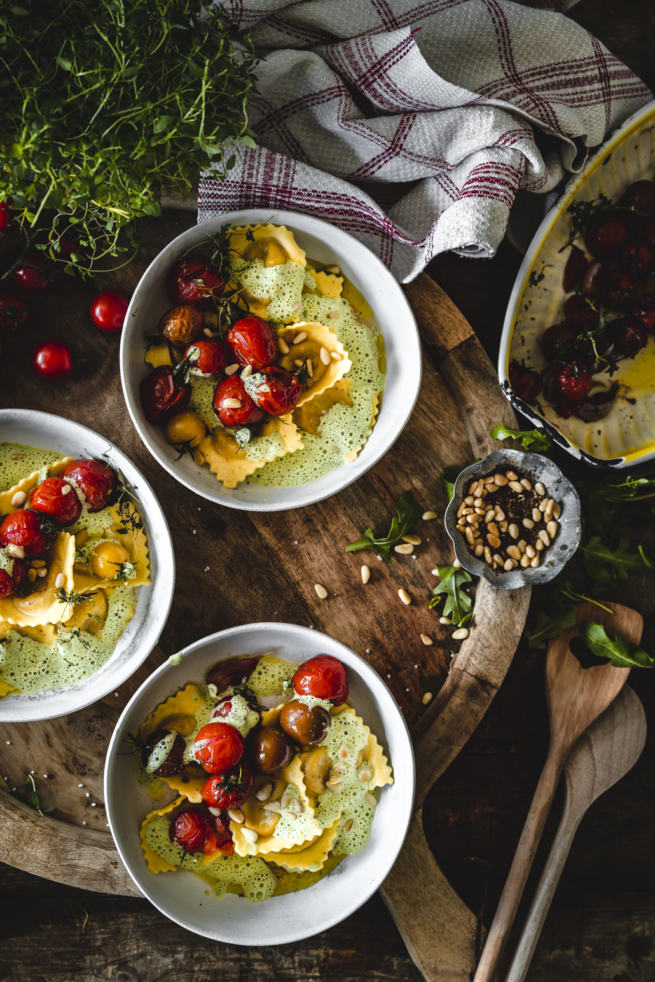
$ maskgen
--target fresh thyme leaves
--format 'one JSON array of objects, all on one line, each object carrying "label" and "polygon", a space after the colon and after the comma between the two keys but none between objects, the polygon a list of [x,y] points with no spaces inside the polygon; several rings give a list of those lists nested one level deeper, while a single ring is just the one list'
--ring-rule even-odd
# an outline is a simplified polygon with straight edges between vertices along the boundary
[{"label": "fresh thyme leaves", "polygon": [[392,520],[390,530],[386,537],[375,538],[372,528],[367,529],[363,537],[345,547],[345,552],[354,552],[367,549],[375,550],[385,561],[390,562],[392,557],[391,552],[393,546],[402,541],[402,537],[407,534],[410,528],[414,526],[421,520],[424,509],[415,499],[412,491],[408,490],[401,495],[395,507],[396,515]]},{"label": "fresh thyme leaves", "polygon": [[188,441],[172,445],[174,450],[178,451],[178,455],[175,459],[175,462],[179,460],[187,454],[195,461],[195,458],[197,447],[194,447],[192,441]]},{"label": "fresh thyme leaves", "polygon": [[[18,800],[31,805],[41,817],[54,810],[54,806],[47,808],[43,808],[43,803],[41,797],[37,792],[34,778],[32,774],[28,774],[25,781],[16,790],[10,793]],[[32,789],[29,802],[25,802],[25,798],[20,793],[23,789],[31,785]]]},{"label": "fresh thyme leaves", "polygon": [[[235,46],[236,32],[219,6],[202,0],[99,0],[92,5],[82,0],[23,0],[23,5],[3,9],[2,38],[2,84],[3,126],[0,138],[0,199],[12,199],[12,215],[31,240],[40,226],[52,229],[47,252],[68,271],[89,275],[102,259],[140,250],[134,234],[134,218],[160,215],[159,192],[162,187],[189,196],[202,166],[213,165],[212,176],[222,180],[234,165],[239,146],[255,146],[247,126],[246,103],[255,81],[249,38],[241,34]],[[78,241],[69,262],[62,247],[62,233]]]},{"label": "fresh thyme leaves", "polygon": [[121,563],[113,562],[111,563],[117,567],[117,571],[113,578],[115,580],[127,580],[136,578],[136,566],[131,562],[125,562]]},{"label": "fresh thyme leaves", "polygon": [[613,640],[609,637],[603,625],[593,621],[585,621],[580,624],[580,636],[594,656],[604,659],[609,659],[609,663],[617,667],[627,667],[652,668],[655,664],[655,657],[648,654],[635,643],[627,642],[619,632],[615,632],[615,639]]},{"label": "fresh thyme leaves", "polygon": [[490,432],[490,436],[495,439],[502,441],[510,439],[515,439],[520,440],[523,449],[541,453],[547,453],[552,449],[553,444],[549,436],[544,432],[538,429],[528,430],[530,431],[514,429],[500,425],[493,428]]},{"label": "fresh thyme leaves", "polygon": [[574,202],[567,208],[567,212],[571,217],[571,233],[569,239],[558,251],[562,252],[578,238],[582,236],[592,216],[598,212],[606,209],[610,207],[617,207],[600,191],[598,198],[590,201],[584,201]]},{"label": "fresh thyme leaves", "polygon": [[83,637],[80,627],[72,627],[67,636],[62,633],[59,634],[58,640],[64,643],[68,643],[73,640],[78,640],[86,649],[90,649],[91,641]]},{"label": "fresh thyme leaves", "polygon": [[466,570],[452,566],[437,566],[440,581],[432,592],[434,596],[429,603],[429,608],[433,609],[445,596],[445,603],[441,614],[451,618],[453,624],[462,627],[467,626],[472,618],[472,599],[463,588],[466,583],[471,582],[471,576]]},{"label": "fresh thyme leaves", "polygon": [[59,603],[64,604],[81,605],[79,604],[94,602],[94,594],[90,592],[84,593],[79,593],[74,590],[68,591],[63,587],[54,593]]}]

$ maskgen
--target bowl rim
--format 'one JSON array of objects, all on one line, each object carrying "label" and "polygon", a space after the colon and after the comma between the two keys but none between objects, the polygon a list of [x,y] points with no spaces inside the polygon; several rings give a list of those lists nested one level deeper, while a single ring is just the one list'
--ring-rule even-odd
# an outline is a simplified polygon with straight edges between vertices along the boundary
[{"label": "bowl rim", "polygon": [[[11,711],[11,705],[30,705],[32,702],[18,702],[21,692],[10,703],[11,694],[0,702],[0,721],[5,722],[35,722],[72,714],[92,705],[126,682],[145,662],[156,645],[168,619],[173,600],[175,585],[175,557],[171,533],[163,510],[153,489],[137,465],[107,437],[74,420],[38,410],[12,408],[0,410],[0,427],[8,423],[27,424],[38,430],[39,422],[57,420],[79,432],[81,444],[86,439],[103,442],[114,457],[115,465],[123,468],[125,460],[138,476],[137,493],[143,487],[153,500],[146,511],[142,496],[138,493],[138,499],[154,537],[155,531],[158,535],[156,549],[165,554],[157,565],[157,572],[151,582],[152,594],[149,601],[144,626],[150,620],[150,628],[139,645],[133,645],[134,650],[144,647],[143,654],[135,664],[134,655],[124,663],[121,671],[111,675],[107,683],[98,690],[89,692],[73,706],[28,717]],[[63,697],[73,686],[66,686],[40,694],[49,700]],[[98,671],[84,679],[81,684],[90,683],[102,670],[102,666]],[[156,546],[149,541],[149,553],[151,557]],[[161,590],[161,595],[155,595],[155,589]],[[137,597],[137,609],[141,598]]]},{"label": "bowl rim", "polygon": [[[413,743],[405,718],[393,694],[377,671],[364,659],[347,646],[323,632],[299,625],[283,622],[256,622],[225,629],[197,640],[179,652],[182,665],[186,656],[204,648],[208,649],[208,667],[217,660],[209,657],[209,651],[216,642],[245,635],[254,630],[261,630],[280,635],[290,631],[308,639],[327,638],[333,646],[345,653],[346,668],[352,662],[368,689],[375,695],[376,688],[390,700],[391,711],[395,718],[388,721],[380,710],[386,729],[401,735],[408,749],[412,765],[410,774],[411,794],[405,804],[401,826],[402,834],[398,835],[373,879],[354,903],[344,905],[340,910],[314,925],[308,917],[308,928],[283,937],[274,944],[294,943],[335,926],[359,909],[381,886],[399,856],[408,833],[413,814],[416,783],[416,764]],[[104,774],[104,797],[108,823],[120,858],[136,886],[163,915],[183,927],[201,936],[226,943],[254,945],[252,941],[237,941],[219,930],[210,935],[189,922],[185,922],[168,911],[152,896],[148,888],[150,874],[146,867],[137,871],[125,856],[118,837],[113,834],[112,804],[114,792],[113,783],[120,780],[114,776],[116,749],[123,738],[126,722],[135,704],[163,677],[170,666],[168,659],[142,683],[123,710],[116,724],[107,750]],[[139,835],[135,824],[134,835]],[[264,945],[269,946],[272,942],[264,941]],[[254,913],[258,905],[253,904]]]},{"label": "bowl rim", "polygon": [[[269,222],[297,229],[322,239],[326,246],[347,256],[364,249],[366,263],[376,267],[386,279],[388,287],[404,307],[407,318],[407,330],[402,347],[414,347],[412,355],[416,362],[414,390],[409,403],[403,413],[389,419],[389,437],[368,462],[366,455],[368,439],[353,462],[343,463],[331,473],[343,472],[338,485],[327,493],[307,493],[301,502],[293,501],[287,503],[246,501],[221,495],[223,487],[218,481],[216,488],[208,485],[206,489],[197,488],[159,452],[148,436],[148,424],[140,422],[141,409],[137,394],[131,391],[127,383],[128,359],[128,331],[122,330],[119,357],[121,380],[125,402],[134,426],[146,448],[160,465],[180,483],[193,492],[215,503],[240,510],[255,512],[277,512],[308,506],[327,499],[342,491],[365,474],[385,456],[402,433],[410,419],[417,403],[422,381],[422,352],[416,318],[399,283],[380,259],[362,242],[343,230],[323,220],[294,211],[252,208],[230,211],[197,224],[174,238],[163,247],[148,265],[135,289],[125,316],[125,323],[129,325],[141,285],[153,266],[166,250],[172,250],[181,239],[201,235],[204,229],[222,224],[256,224],[266,220],[260,216],[267,215]],[[384,410],[384,392],[374,428],[379,426]],[[310,489],[316,481],[288,489],[295,492],[302,488]],[[364,467],[360,466],[363,455],[366,462]]]},{"label": "bowl rim", "polygon": [[[542,585],[554,579],[575,554],[581,540],[581,502],[577,491],[571,481],[554,462],[544,455],[508,448],[500,448],[462,470],[456,479],[453,494],[445,513],[444,524],[453,544],[456,557],[464,569],[471,574],[485,579],[497,589],[511,590],[526,586]],[[464,498],[464,486],[469,478],[483,476],[493,468],[507,463],[522,467],[529,472],[538,468],[543,472],[534,479],[538,480],[550,470],[552,477],[544,476],[545,482],[559,480],[564,487],[567,500],[562,510],[562,516],[566,515],[565,521],[561,521],[562,534],[566,534],[566,559],[559,553],[552,553],[552,565],[525,569],[519,568],[506,572],[498,573],[468,551],[465,538],[456,529],[456,513]]]},{"label": "bowl rim", "polygon": [[554,427],[531,406],[519,398],[513,391],[509,382],[508,369],[511,344],[516,321],[525,289],[538,254],[556,222],[574,197],[591,172],[602,165],[604,158],[632,131],[641,127],[650,117],[655,118],[655,98],[626,119],[620,127],[615,130],[589,159],[580,173],[572,176],[568,181],[561,195],[542,220],[525,254],[513,285],[504,320],[498,358],[498,375],[501,388],[515,410],[520,413],[549,435],[557,445],[588,465],[602,469],[616,469],[647,462],[655,457],[655,448],[642,454],[629,454],[609,459],[595,457],[575,445],[560,431]]}]

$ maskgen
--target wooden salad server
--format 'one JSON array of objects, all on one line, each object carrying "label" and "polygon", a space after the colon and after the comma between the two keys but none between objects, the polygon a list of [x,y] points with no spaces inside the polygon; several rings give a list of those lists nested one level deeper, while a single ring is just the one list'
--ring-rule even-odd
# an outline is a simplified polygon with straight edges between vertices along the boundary
[{"label": "wooden salad server", "polygon": [[614,612],[608,612],[591,603],[585,603],[577,607],[577,624],[559,638],[550,642],[546,662],[546,683],[551,733],[549,753],[532,802],[505,886],[474,978],[474,982],[493,982],[510,930],[512,926],[564,765],[574,744],[595,719],[604,712],[625,684],[630,668],[615,668],[609,663],[584,669],[570,650],[569,643],[577,635],[580,621],[596,620],[612,632],[619,631],[628,642],[640,642],[644,619],[635,610],[612,603],[604,604]]},{"label": "wooden salad server", "polygon": [[565,766],[566,796],[562,817],[515,954],[505,982],[523,982],[527,972],[577,829],[585,813],[597,798],[621,779],[634,765],[643,751],[647,729],[645,712],[639,698],[627,684],[612,703],[578,740]]}]

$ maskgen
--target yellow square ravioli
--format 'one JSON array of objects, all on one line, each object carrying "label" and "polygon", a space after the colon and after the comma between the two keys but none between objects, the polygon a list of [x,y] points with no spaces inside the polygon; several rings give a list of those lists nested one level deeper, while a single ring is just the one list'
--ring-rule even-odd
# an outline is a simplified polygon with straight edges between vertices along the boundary
[{"label": "yellow square ravioli", "polygon": [[[307,389],[303,391],[296,405],[296,409],[334,386],[352,368],[352,364],[344,347],[332,330],[319,322],[301,322],[293,327],[294,338],[304,338],[297,342],[293,339],[289,345],[289,352],[281,357],[279,364],[288,371],[295,372],[297,368],[308,360],[312,361],[312,372]],[[279,328],[278,337],[285,335],[289,328]],[[323,361],[322,352],[327,352],[327,364]]]},{"label": "yellow square ravioli", "polygon": [[[31,490],[41,483],[43,471],[34,471],[12,487],[0,494],[0,515],[5,516],[13,513],[23,506],[12,505],[12,499],[17,492],[22,492],[28,495]],[[63,471],[67,464],[72,462],[77,458],[69,457],[65,457],[56,461],[44,468],[50,476],[57,476]]]},{"label": "yellow square ravioli", "polygon": [[299,449],[303,447],[301,435],[291,417],[287,415],[279,418],[272,419],[263,425],[260,434],[242,450],[236,440],[228,431],[218,427],[199,444],[199,449],[210,469],[223,484],[225,488],[232,489],[270,461]]},{"label": "yellow square ravioli", "polygon": [[[0,619],[18,627],[33,627],[50,624],[56,624],[69,619],[73,612],[73,605],[60,599],[59,590],[63,589],[69,595],[74,589],[74,580],[73,567],[75,552],[75,540],[73,535],[62,531],[57,535],[49,549],[47,564],[48,572],[46,577],[34,583],[39,587],[25,597],[14,595],[0,600]],[[65,579],[62,588],[56,588],[55,583],[61,573]]]}]

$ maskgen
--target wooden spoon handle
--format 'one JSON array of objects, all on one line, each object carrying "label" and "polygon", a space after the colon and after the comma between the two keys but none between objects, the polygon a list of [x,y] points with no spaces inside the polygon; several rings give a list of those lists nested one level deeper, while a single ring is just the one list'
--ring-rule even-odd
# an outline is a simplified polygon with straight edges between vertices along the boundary
[{"label": "wooden spoon handle", "polygon": [[489,982],[493,980],[518,908],[554,796],[563,764],[562,754],[551,747],[529,811],[508,877],[474,978],[474,982]]}]

